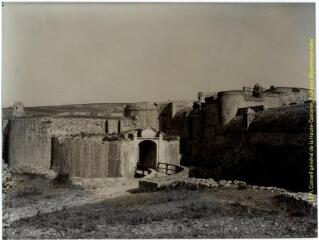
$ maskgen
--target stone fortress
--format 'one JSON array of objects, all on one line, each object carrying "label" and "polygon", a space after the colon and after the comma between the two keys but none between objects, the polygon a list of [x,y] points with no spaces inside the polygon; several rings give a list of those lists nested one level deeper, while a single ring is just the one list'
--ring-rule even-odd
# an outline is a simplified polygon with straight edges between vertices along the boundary
[{"label": "stone fortress", "polygon": [[[307,132],[307,126],[309,90],[302,88],[278,87],[271,86],[268,90],[257,84],[252,88],[245,87],[241,90],[226,91],[215,93],[199,92],[197,101],[173,101],[161,102],[119,103],[91,104],[24,108],[22,103],[15,103],[12,108],[3,109],[3,158],[10,166],[18,171],[28,171],[40,173],[45,173],[52,170],[61,173],[68,174],[72,177],[94,178],[107,177],[121,177],[132,178],[137,175],[137,170],[158,169],[159,164],[167,164],[177,167],[181,165],[196,166],[198,174],[216,177],[238,178],[246,180],[247,171],[241,171],[237,172],[223,164],[227,163],[241,170],[238,163],[243,160],[254,158],[256,154],[247,150],[246,155],[234,156],[228,155],[243,143],[247,143],[257,136],[256,143],[262,142],[270,136],[279,136],[281,142],[277,147],[267,145],[271,151],[276,148],[283,146],[297,138],[300,144],[305,148],[304,138],[299,139],[301,135],[306,138]],[[294,157],[286,154],[280,157],[290,160],[295,161]],[[271,167],[265,165],[263,170],[270,171]],[[247,180],[254,181],[257,176],[253,176]],[[308,157],[304,158],[298,161],[306,162]],[[293,174],[286,179],[297,177]],[[288,140],[283,135],[290,136]],[[204,174],[201,169],[206,169]]]},{"label": "stone fortress", "polygon": [[158,130],[158,105],[148,103],[138,103],[117,106],[121,112],[108,112],[110,109],[87,112],[73,109],[59,113],[45,109],[40,113],[25,109],[19,102],[13,106],[13,118],[6,121],[5,134],[6,143],[4,147],[8,147],[6,156],[10,165],[15,169],[23,171],[27,170],[32,172],[45,173],[50,170],[66,173],[73,177],[134,177],[137,165],[147,168],[155,168],[159,162],[179,165],[180,158],[179,149],[179,138],[166,135]]}]

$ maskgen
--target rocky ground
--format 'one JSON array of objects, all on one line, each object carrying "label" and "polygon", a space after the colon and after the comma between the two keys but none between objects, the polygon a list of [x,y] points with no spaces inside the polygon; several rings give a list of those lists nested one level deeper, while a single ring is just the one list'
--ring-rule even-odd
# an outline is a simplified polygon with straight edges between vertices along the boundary
[{"label": "rocky ground", "polygon": [[190,179],[176,183],[169,188],[154,192],[138,192],[137,187],[137,182],[126,183],[123,179],[84,181],[75,182],[78,185],[62,184],[54,184],[44,178],[39,182],[39,176],[14,176],[12,187],[3,189],[7,191],[4,204],[4,227],[3,236],[7,239],[18,239],[35,238],[39,239],[58,238],[190,238],[262,238],[285,237],[317,237],[317,209],[315,204],[309,204],[302,194],[287,193],[284,189],[249,186],[242,182],[218,181],[206,179]]}]

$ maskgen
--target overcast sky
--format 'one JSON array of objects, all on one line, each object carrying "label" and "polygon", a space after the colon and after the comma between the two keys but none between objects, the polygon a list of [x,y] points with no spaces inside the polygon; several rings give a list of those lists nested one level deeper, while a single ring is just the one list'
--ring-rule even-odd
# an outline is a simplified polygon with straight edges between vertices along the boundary
[{"label": "overcast sky", "polygon": [[54,105],[79,103],[128,102],[152,100],[196,99],[197,91],[214,91],[240,89],[244,86],[252,86],[256,81],[265,87],[272,85],[284,86],[308,87],[307,71],[308,67],[308,54],[307,43],[315,34],[315,3],[292,4],[220,3],[120,3],[70,4],[10,3],[3,6],[3,51],[2,100],[3,106],[11,105],[16,101],[22,101],[25,106]]}]

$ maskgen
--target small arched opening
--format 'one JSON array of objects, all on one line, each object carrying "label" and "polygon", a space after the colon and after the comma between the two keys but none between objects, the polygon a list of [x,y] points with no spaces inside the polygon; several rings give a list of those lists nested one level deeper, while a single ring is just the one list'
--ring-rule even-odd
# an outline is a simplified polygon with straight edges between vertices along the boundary
[{"label": "small arched opening", "polygon": [[151,169],[156,169],[157,148],[156,143],[155,142],[149,140],[145,140],[139,143],[139,155],[138,166],[144,169],[153,168]]}]

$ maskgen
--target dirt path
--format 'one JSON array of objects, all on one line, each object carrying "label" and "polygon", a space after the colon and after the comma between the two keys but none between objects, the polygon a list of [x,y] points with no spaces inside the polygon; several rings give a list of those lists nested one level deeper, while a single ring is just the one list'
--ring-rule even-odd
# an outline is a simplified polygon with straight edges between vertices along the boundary
[{"label": "dirt path", "polygon": [[[127,192],[122,195],[92,203],[65,208],[54,212],[39,214],[34,217],[12,223],[10,227],[5,228],[4,234],[6,238],[112,238],[235,238],[241,237],[245,238],[260,237],[266,238],[275,237],[316,237],[317,233],[316,226],[316,209],[293,202],[283,202],[276,198],[279,192],[250,188],[241,190],[228,188],[217,188],[194,191],[185,189],[177,190],[165,190],[156,192],[140,193]],[[102,189],[96,189],[97,193]]]},{"label": "dirt path", "polygon": [[49,184],[48,180],[37,177],[34,179],[29,179],[24,176],[21,176],[16,178],[17,185],[7,197],[5,201],[5,206],[3,218],[4,220],[4,226],[9,225],[17,220],[29,218],[43,214],[59,211],[70,208],[98,202],[105,199],[110,199],[131,194],[127,191],[138,187],[138,182],[136,178],[130,181],[122,178],[110,179],[100,179],[80,180],[74,181],[75,185],[53,186]]}]

